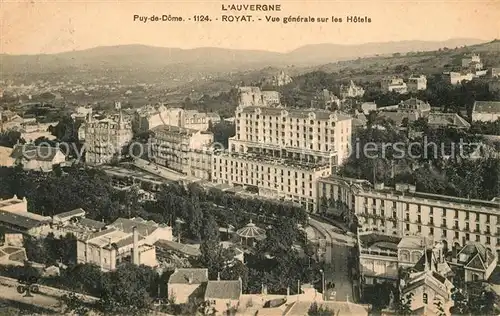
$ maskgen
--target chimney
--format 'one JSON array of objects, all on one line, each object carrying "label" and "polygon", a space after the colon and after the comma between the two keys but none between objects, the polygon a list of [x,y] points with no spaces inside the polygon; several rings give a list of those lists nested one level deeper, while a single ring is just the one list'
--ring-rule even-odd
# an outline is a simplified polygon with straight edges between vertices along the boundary
[{"label": "chimney", "polygon": [[138,244],[139,238],[137,228],[135,225],[133,228],[133,259],[132,263],[136,265],[139,265],[139,255]]}]

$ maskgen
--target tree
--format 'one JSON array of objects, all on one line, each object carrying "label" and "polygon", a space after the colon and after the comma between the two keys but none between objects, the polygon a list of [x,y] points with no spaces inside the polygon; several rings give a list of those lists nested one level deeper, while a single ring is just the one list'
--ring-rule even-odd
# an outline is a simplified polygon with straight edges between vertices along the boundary
[{"label": "tree", "polygon": [[317,306],[319,305],[315,302],[314,302],[309,309],[308,314],[308,316],[335,316],[335,312],[328,309],[321,305],[322,306]]},{"label": "tree", "polygon": [[91,311],[95,315],[96,311],[92,311],[91,310],[80,297],[78,297],[75,293],[71,292],[70,294],[65,294],[59,298],[60,302],[63,307],[63,312],[66,314],[70,314],[80,316],[86,316],[91,315]]},{"label": "tree", "polygon": [[130,263],[126,263],[116,267],[118,268],[102,278],[104,284],[101,286],[102,290],[100,304],[101,308],[108,314],[114,314],[121,315],[125,314],[132,315],[142,315],[148,313],[152,300],[150,294],[152,285],[156,285],[157,275],[155,271],[148,267],[144,266],[138,266]]},{"label": "tree", "polygon": [[221,272],[224,266],[224,259],[222,255],[222,247],[219,242],[219,236],[218,227],[212,215],[208,214],[204,220],[204,227],[203,231],[201,235],[202,239],[202,242],[200,246],[200,250],[201,254],[199,259],[201,266],[209,268],[209,278],[212,279],[216,278],[219,272]]},{"label": "tree", "polygon": [[412,312],[411,304],[413,299],[413,295],[415,295],[411,292],[401,297],[399,302],[397,306],[397,309],[398,315],[407,316],[413,315],[412,314],[413,310]]}]

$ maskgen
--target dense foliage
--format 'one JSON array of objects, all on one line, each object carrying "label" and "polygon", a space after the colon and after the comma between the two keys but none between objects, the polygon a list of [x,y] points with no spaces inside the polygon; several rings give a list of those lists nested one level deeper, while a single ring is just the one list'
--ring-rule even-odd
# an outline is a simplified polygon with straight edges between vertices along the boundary
[{"label": "dense foliage", "polygon": [[385,129],[376,128],[369,125],[367,129],[357,131],[354,136],[356,140],[353,153],[339,171],[343,176],[365,179],[374,182],[384,182],[387,186],[400,182],[415,184],[418,191],[431,193],[490,200],[498,195],[500,188],[500,161],[494,158],[484,157],[473,159],[468,158],[469,154],[478,149],[481,142],[481,138],[467,132],[449,128],[430,129],[425,122],[416,121],[412,124],[412,128],[418,127],[422,134],[416,137],[409,138],[399,132],[391,122],[382,122],[376,117],[369,117],[369,124],[371,120],[379,125],[383,125]]}]

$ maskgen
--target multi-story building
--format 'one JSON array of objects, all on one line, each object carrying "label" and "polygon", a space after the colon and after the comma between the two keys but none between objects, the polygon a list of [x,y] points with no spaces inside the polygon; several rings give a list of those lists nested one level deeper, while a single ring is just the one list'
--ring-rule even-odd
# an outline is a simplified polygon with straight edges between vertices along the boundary
[{"label": "multi-story building", "polygon": [[185,174],[189,175],[193,172],[200,171],[204,174],[211,174],[211,167],[210,163],[211,152],[208,148],[213,142],[213,134],[209,132],[203,132],[198,130],[166,125],[162,125],[154,128],[150,140],[152,159],[157,163],[161,165]]},{"label": "multi-story building", "polygon": [[423,101],[416,98],[411,98],[400,102],[398,105],[397,111],[402,112],[411,112],[415,113],[417,117],[427,117],[431,111],[431,107],[429,103]]},{"label": "multi-story building", "polygon": [[340,86],[340,95],[342,99],[358,97],[362,97],[364,95],[365,91],[362,87],[356,86],[352,80],[351,80],[349,84],[345,86],[343,85]]},{"label": "multi-story building", "polygon": [[492,68],[491,69],[491,76],[492,78],[496,78],[500,77],[500,67],[494,67]]},{"label": "multi-story building", "polygon": [[86,122],[90,121],[93,114],[93,111],[92,106],[88,105],[89,106],[79,106],[71,116],[73,120],[81,122]]},{"label": "multi-story building", "polygon": [[229,152],[221,152],[214,154],[212,178],[213,182],[252,188],[262,196],[291,200],[301,204],[308,210],[312,211],[315,207],[316,182],[318,178],[330,174],[332,167],[340,164],[348,157],[351,133],[351,118],[340,113],[314,109],[306,110],[258,106],[239,106],[236,111],[236,135],[229,139]]},{"label": "multi-story building", "polygon": [[407,87],[409,92],[416,92],[427,89],[427,81],[426,76],[422,75],[418,76],[412,76],[414,75],[410,76],[408,80]]},{"label": "multi-story building", "polygon": [[383,80],[382,79],[381,86],[382,90],[389,92],[395,92],[400,94],[404,94],[408,92],[407,86],[405,82],[404,82],[402,78],[398,78],[395,77],[391,78],[387,78]]},{"label": "multi-story building", "polygon": [[79,236],[77,240],[77,263],[92,263],[100,266],[103,271],[113,271],[120,262],[129,261],[138,265],[142,264],[153,267],[157,265],[155,243],[159,240],[172,240],[172,231],[171,227],[150,221],[145,221],[139,218],[128,219],[120,218],[113,223],[109,225],[107,229],[84,236]]},{"label": "multi-story building", "polygon": [[273,156],[300,159],[311,162],[318,161],[329,161],[334,158],[333,165],[340,165],[348,157],[351,138],[351,124],[352,118],[341,113],[315,109],[297,109],[262,107],[238,107],[236,111],[236,135],[229,139],[229,151],[239,153],[256,152]]},{"label": "multi-story building", "polygon": [[221,119],[219,115],[215,113],[201,113],[195,110],[186,110],[179,108],[168,108],[162,105],[155,107],[149,105],[137,110],[133,117],[133,126],[135,131],[139,132],[143,132],[154,129],[156,126],[167,125],[204,131],[208,130],[211,124],[215,124],[221,121]]},{"label": "multi-story building", "polygon": [[272,157],[267,154],[233,153],[214,153],[213,157],[212,174],[212,181],[216,183],[251,188],[260,195],[267,197],[293,201],[297,203],[301,203],[307,210],[311,211],[315,209],[315,205],[316,183],[319,178],[329,174],[331,170],[331,166],[328,162],[319,163],[311,162],[309,163],[291,159]]},{"label": "multi-story building", "polygon": [[122,152],[132,139],[133,137],[132,127],[130,122],[124,121],[120,113],[118,120],[106,119],[94,121],[93,119],[86,123],[82,124],[79,131],[79,137],[85,141],[85,157],[86,163],[93,165],[97,165],[109,163],[115,158],[122,154]]},{"label": "multi-story building", "polygon": [[261,91],[261,89],[257,87],[253,87],[247,86],[249,87],[239,87],[239,103],[238,101],[240,107],[255,106],[278,106],[280,103],[280,97],[279,92],[273,91]]},{"label": "multi-story building", "polygon": [[371,185],[368,181],[331,176],[320,180],[317,189],[319,200],[334,200],[344,205],[357,218],[360,225],[363,229],[376,230],[385,234],[398,236],[419,235],[426,236],[434,242],[442,242],[446,250],[459,249],[470,241],[476,241],[483,244],[494,253],[500,254],[500,216],[498,212],[500,205],[499,201],[487,201],[416,192],[414,186],[404,185],[398,185],[394,188],[387,188],[382,185]]}]

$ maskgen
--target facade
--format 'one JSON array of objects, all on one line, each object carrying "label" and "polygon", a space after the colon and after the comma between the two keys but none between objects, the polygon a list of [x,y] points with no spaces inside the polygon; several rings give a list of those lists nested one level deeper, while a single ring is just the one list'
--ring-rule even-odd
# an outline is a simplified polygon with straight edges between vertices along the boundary
[{"label": "facade", "polygon": [[481,70],[483,67],[479,54],[472,54],[469,56],[464,56],[462,59],[462,68],[472,69],[477,70]]},{"label": "facade", "polygon": [[239,91],[238,93],[239,97],[239,101],[238,103],[240,107],[245,107],[249,106],[256,107],[278,106],[280,103],[279,97],[279,93],[275,91],[261,91],[261,89],[257,87],[253,87],[247,86],[249,87],[239,87]]},{"label": "facade", "polygon": [[229,152],[245,153],[250,152],[266,153],[276,156],[300,159],[311,162],[316,161],[325,161],[330,162],[330,158],[335,155],[337,160],[333,164],[341,164],[347,158],[351,141],[351,124],[352,118],[341,113],[314,109],[309,110],[265,107],[238,107],[236,111],[236,135],[229,139]]},{"label": "facade", "polygon": [[128,122],[124,121],[120,113],[118,120],[106,119],[96,121],[92,120],[82,125],[79,131],[79,137],[83,135],[85,142],[85,159],[87,164],[94,165],[106,164],[111,162],[118,156],[119,156],[133,138],[132,125]]},{"label": "facade", "polygon": [[470,241],[475,241],[483,244],[494,253],[500,254],[500,214],[498,216],[499,202],[468,199],[416,192],[414,187],[400,184],[393,188],[386,188],[381,185],[373,186],[368,181],[331,176],[320,180],[318,186],[319,199],[332,199],[344,204],[358,219],[359,223],[363,230],[375,230],[384,234],[403,237],[415,235],[426,236],[434,242],[442,242],[446,251],[453,249],[459,249]]},{"label": "facade", "polygon": [[453,284],[447,279],[438,273],[428,268],[421,272],[411,273],[400,293],[404,298],[411,293],[412,297],[410,308],[416,315],[440,315],[437,305],[439,301],[443,308],[445,315],[451,315],[449,311],[454,304],[452,297]]},{"label": "facade", "polygon": [[426,76],[422,75],[418,76],[411,76],[408,80],[407,87],[409,92],[413,92],[413,93],[427,89],[427,81]]},{"label": "facade", "polygon": [[212,171],[212,182],[237,186],[242,186],[253,190],[263,196],[288,200],[300,203],[310,211],[315,209],[316,180],[320,177],[330,174],[333,166],[340,165],[348,155],[351,135],[351,125],[352,119],[340,113],[321,110],[304,110],[257,106],[239,106],[236,111],[236,135],[229,139],[229,151],[214,153]]},{"label": "facade", "polygon": [[14,160],[14,165],[22,165],[24,170],[33,170],[47,172],[52,171],[54,166],[65,162],[66,158],[63,152],[59,148],[46,146],[36,146],[32,144],[24,144],[22,145],[16,145],[13,150],[10,157]]},{"label": "facade", "polygon": [[233,186],[242,186],[253,190],[263,197],[288,200],[302,204],[306,209],[310,211],[314,210],[316,203],[314,197],[316,193],[316,184],[318,179],[329,174],[331,170],[330,163],[309,163],[270,157],[266,154],[213,153],[213,161],[212,182],[219,184],[227,184]]},{"label": "facade", "polygon": [[473,73],[463,72],[447,72],[449,73],[444,73],[445,78],[451,83],[449,84],[455,85],[459,84],[463,81],[469,81],[473,80],[474,76],[474,74]]},{"label": "facade", "polygon": [[350,98],[361,97],[363,96],[365,91],[362,87],[356,86],[352,80],[351,80],[349,84],[347,86],[341,85],[340,88],[340,95],[342,99]]},{"label": "facade", "polygon": [[398,242],[402,239],[396,236],[386,236],[370,231],[359,231],[358,234],[359,260],[359,268],[361,279],[363,285],[372,285],[381,282],[389,282],[396,284],[399,276],[398,271]]},{"label": "facade", "polygon": [[406,84],[403,80],[402,78],[388,78],[383,80],[382,79],[381,86],[382,90],[389,92],[395,92],[400,94],[404,94],[408,92],[408,89]]},{"label": "facade", "polygon": [[204,297],[204,301],[209,303],[211,309],[215,310],[215,315],[228,315],[230,311],[234,311],[238,310],[240,298],[242,294],[242,283],[241,279],[237,280],[220,280],[215,281],[208,281]]},{"label": "facade", "polygon": [[196,297],[200,295],[202,290],[202,286],[208,282],[208,269],[202,268],[188,268],[184,269],[175,269],[174,273],[170,277],[168,283],[168,298],[173,301],[177,304],[183,304],[188,302],[192,298]]},{"label": "facade", "polygon": [[156,253],[156,249],[154,245],[159,239],[172,240],[172,231],[170,227],[149,221],[145,221],[139,218],[128,219],[120,218],[113,223],[109,225],[107,229],[82,236],[77,236],[77,263],[90,263],[97,264],[104,271],[112,271],[122,262],[131,262],[138,265],[142,264],[153,267],[157,266]]},{"label": "facade", "polygon": [[494,122],[500,118],[500,101],[475,101],[472,112],[472,121]]},{"label": "facade", "polygon": [[206,176],[211,167],[210,161],[211,151],[208,149],[213,142],[213,134],[209,132],[202,132],[198,130],[184,128],[166,125],[162,125],[154,128],[150,140],[152,157],[154,161],[158,164],[188,175],[194,173]]}]

